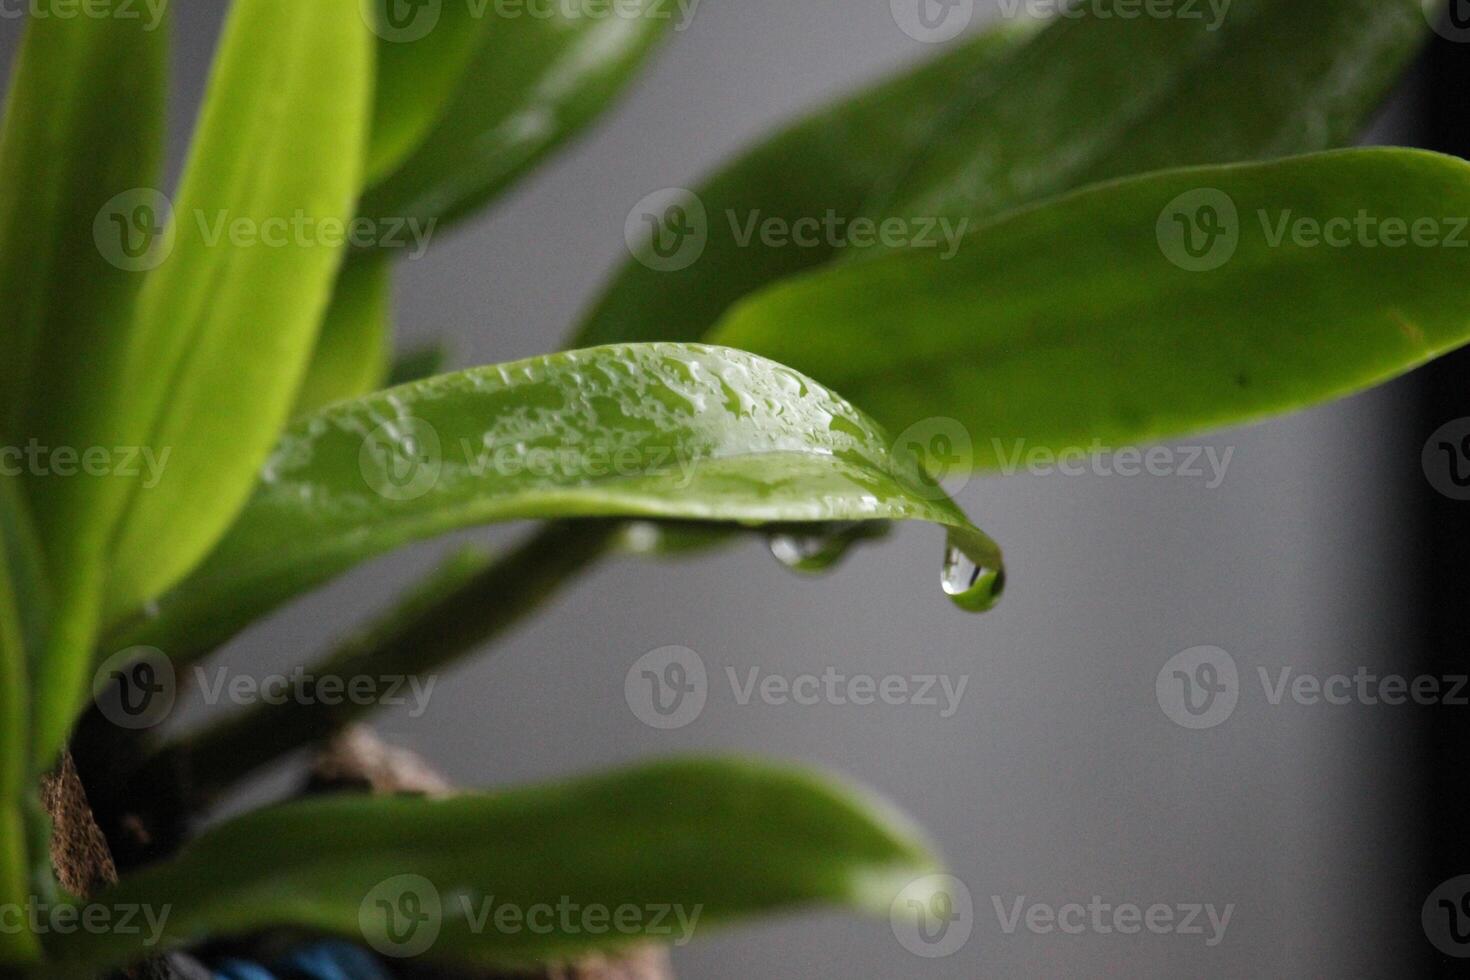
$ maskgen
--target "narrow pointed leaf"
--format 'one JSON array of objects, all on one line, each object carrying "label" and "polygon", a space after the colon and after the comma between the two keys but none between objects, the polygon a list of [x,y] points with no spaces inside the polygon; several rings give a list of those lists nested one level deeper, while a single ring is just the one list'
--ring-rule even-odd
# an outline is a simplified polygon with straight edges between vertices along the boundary
[{"label": "narrow pointed leaf", "polygon": [[556,146],[600,115],[630,82],[666,31],[677,27],[677,6],[660,0],[637,0],[581,7],[556,5],[536,14],[517,6],[483,5],[477,49],[454,94],[433,127],[395,171],[368,191],[362,203],[363,214],[376,220],[415,221],[420,227],[445,226],[488,202]]},{"label": "narrow pointed leaf", "polygon": [[371,37],[359,16],[357,0],[238,0],[226,28],[174,212],[172,251],[142,286],[124,388],[128,395],[124,431],[141,434],[140,443],[170,455],[155,486],[132,482],[117,535],[109,592],[112,608],[131,608],[168,587],[200,559],[228,525],[249,493],[254,475],[286,419],[309,358],[343,251],[340,232],[359,189],[371,87]]},{"label": "narrow pointed leaf", "polygon": [[1346,395],[1400,374],[1470,340],[1470,165],[1453,158],[1409,150],[1341,151],[1264,164],[1172,171],[1100,185],[1013,214],[977,231],[949,262],[927,253],[901,253],[826,270],[773,287],[737,307],[715,333],[716,340],[780,359],[823,380],[897,428],[931,416],[951,416],[970,429],[977,467],[1006,468],[1018,452],[1120,447],[1254,420]]},{"label": "narrow pointed leaf", "polygon": [[122,482],[116,471],[127,442],[113,437],[114,405],[126,394],[117,382],[129,334],[131,305],[142,277],[128,254],[133,228],[112,223],[142,215],[153,197],[162,153],[168,47],[168,25],[140,6],[104,0],[85,17],[46,17],[29,20],[9,90],[0,148],[0,296],[4,296],[6,323],[0,334],[0,435],[7,446],[45,448],[38,465],[28,466],[23,483],[52,574],[54,628],[46,633],[47,650],[33,649],[35,709],[34,769],[45,770],[64,736],[74,696],[87,667],[100,609],[104,556],[112,511],[100,505]]},{"label": "narrow pointed leaf", "polygon": [[[1182,0],[1164,5],[1181,16],[1138,16],[1131,0],[1083,4],[1036,33],[992,33],[801,122],[738,159],[695,190],[705,215],[703,253],[684,269],[627,263],[581,327],[573,347],[619,341],[699,341],[731,304],[766,284],[839,258],[874,254],[883,240],[853,224],[857,219],[901,219],[899,241],[945,252],[948,230],[961,232],[1005,210],[1108,177],[1186,165],[1231,162],[1326,149],[1352,140],[1428,34],[1417,0],[1235,0],[1227,5]],[[767,246],[750,224],[774,218],[816,244]],[[796,223],[816,222],[814,234]]]},{"label": "narrow pointed leaf", "polygon": [[[37,616],[45,609],[39,548],[17,479],[0,467],[0,901],[11,907],[25,907],[30,890],[31,864],[25,809],[31,786],[31,659],[38,649],[40,623]],[[24,928],[0,932],[0,965],[34,960],[40,945],[32,932]]]},{"label": "narrow pointed leaf", "polygon": [[[999,552],[921,471],[916,458],[845,401],[780,365],[732,351],[685,345],[634,345],[573,352],[435,378],[335,406],[293,424],[268,462],[253,500],[210,559],[145,618],[115,631],[112,644],[152,643],[177,659],[188,659],[281,602],[374,555],[412,541],[465,526],[518,519],[623,516],[729,522],[748,525],[917,519],[944,525],[979,563],[999,575]],[[992,575],[979,584],[999,587]]]},{"label": "narrow pointed leaf", "polygon": [[[550,786],[440,799],[342,797],[275,807],[212,829],[170,863],[142,872],[96,900],[105,906],[168,909],[163,938],[167,944],[287,925],[334,933],[396,955],[466,964],[524,967],[642,941],[684,943],[711,928],[771,912],[828,905],[884,916],[903,887],[934,870],[934,861],[912,827],[887,806],[847,787],[805,772],[740,761],[693,760],[663,763]],[[57,977],[127,961],[143,953],[138,939],[113,933],[67,936],[55,946]],[[607,930],[584,927],[581,912],[569,918],[554,911],[568,906],[610,916]],[[505,928],[504,908],[518,911],[533,928]],[[614,911],[626,907],[619,929]]]},{"label": "narrow pointed leaf", "polygon": [[390,263],[380,255],[359,253],[345,263],[338,276],[331,302],[325,315],[305,378],[302,382],[293,414],[299,416],[336,401],[359,396],[382,387],[388,372],[388,356],[391,339]]}]

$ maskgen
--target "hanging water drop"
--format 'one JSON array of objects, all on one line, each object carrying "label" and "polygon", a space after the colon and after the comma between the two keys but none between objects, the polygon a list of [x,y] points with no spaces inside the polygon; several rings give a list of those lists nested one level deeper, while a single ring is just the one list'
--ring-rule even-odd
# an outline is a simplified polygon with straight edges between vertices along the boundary
[{"label": "hanging water drop", "polygon": [[852,545],[858,541],[884,536],[889,529],[886,521],[858,521],[783,526],[767,535],[771,554],[787,568],[804,573],[818,573],[830,569],[844,556]]},{"label": "hanging water drop", "polygon": [[1005,586],[1005,573],[998,549],[992,547],[982,548],[973,543],[959,540],[952,532],[947,541],[941,576],[942,588],[960,608],[975,612],[983,612],[993,607],[999,599]]}]

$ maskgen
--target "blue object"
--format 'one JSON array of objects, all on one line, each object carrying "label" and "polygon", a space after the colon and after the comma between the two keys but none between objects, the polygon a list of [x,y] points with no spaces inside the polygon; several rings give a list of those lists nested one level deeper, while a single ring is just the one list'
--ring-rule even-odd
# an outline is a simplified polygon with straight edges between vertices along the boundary
[{"label": "blue object", "polygon": [[275,975],[258,964],[236,959],[231,959],[220,962],[213,967],[215,980],[279,980]]},{"label": "blue object", "polygon": [[341,941],[324,941],[300,949],[273,965],[285,980],[391,980],[389,975],[372,955],[358,947]]}]

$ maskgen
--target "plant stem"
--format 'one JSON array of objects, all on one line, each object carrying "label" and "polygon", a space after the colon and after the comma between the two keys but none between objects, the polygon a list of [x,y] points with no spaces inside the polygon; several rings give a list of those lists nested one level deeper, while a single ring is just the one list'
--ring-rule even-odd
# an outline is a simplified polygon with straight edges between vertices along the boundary
[{"label": "plant stem", "polygon": [[[462,557],[372,628],[346,642],[327,660],[306,673],[316,687],[326,678],[345,691],[353,678],[412,677],[440,669],[514,626],[609,549],[618,522],[585,520],[549,523],[506,556],[488,564],[482,559],[467,567]],[[145,772],[163,766],[184,779],[186,800],[194,810],[205,806],[257,769],[306,744],[324,740],[378,707],[338,697],[330,706],[311,696],[272,705],[260,704],[164,750],[150,762]],[[158,784],[145,777],[140,785]]]}]

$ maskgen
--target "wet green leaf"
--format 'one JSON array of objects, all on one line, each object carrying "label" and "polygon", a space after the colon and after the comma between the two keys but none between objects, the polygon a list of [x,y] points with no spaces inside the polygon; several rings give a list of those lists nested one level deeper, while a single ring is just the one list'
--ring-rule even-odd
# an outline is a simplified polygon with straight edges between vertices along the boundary
[{"label": "wet green leaf", "polygon": [[[157,605],[154,615],[114,633],[112,645],[152,644],[186,660],[283,601],[374,555],[412,541],[465,526],[518,519],[615,516],[715,521],[748,525],[917,519],[944,525],[990,571],[999,575],[999,550],[958,511],[905,447],[897,447],[857,409],[801,376],[763,359],[700,345],[630,345],[578,351],[434,378],[328,408],[291,426],[265,466],[261,486],[227,537],[200,570]],[[997,591],[993,574],[977,583],[990,601]]]}]

